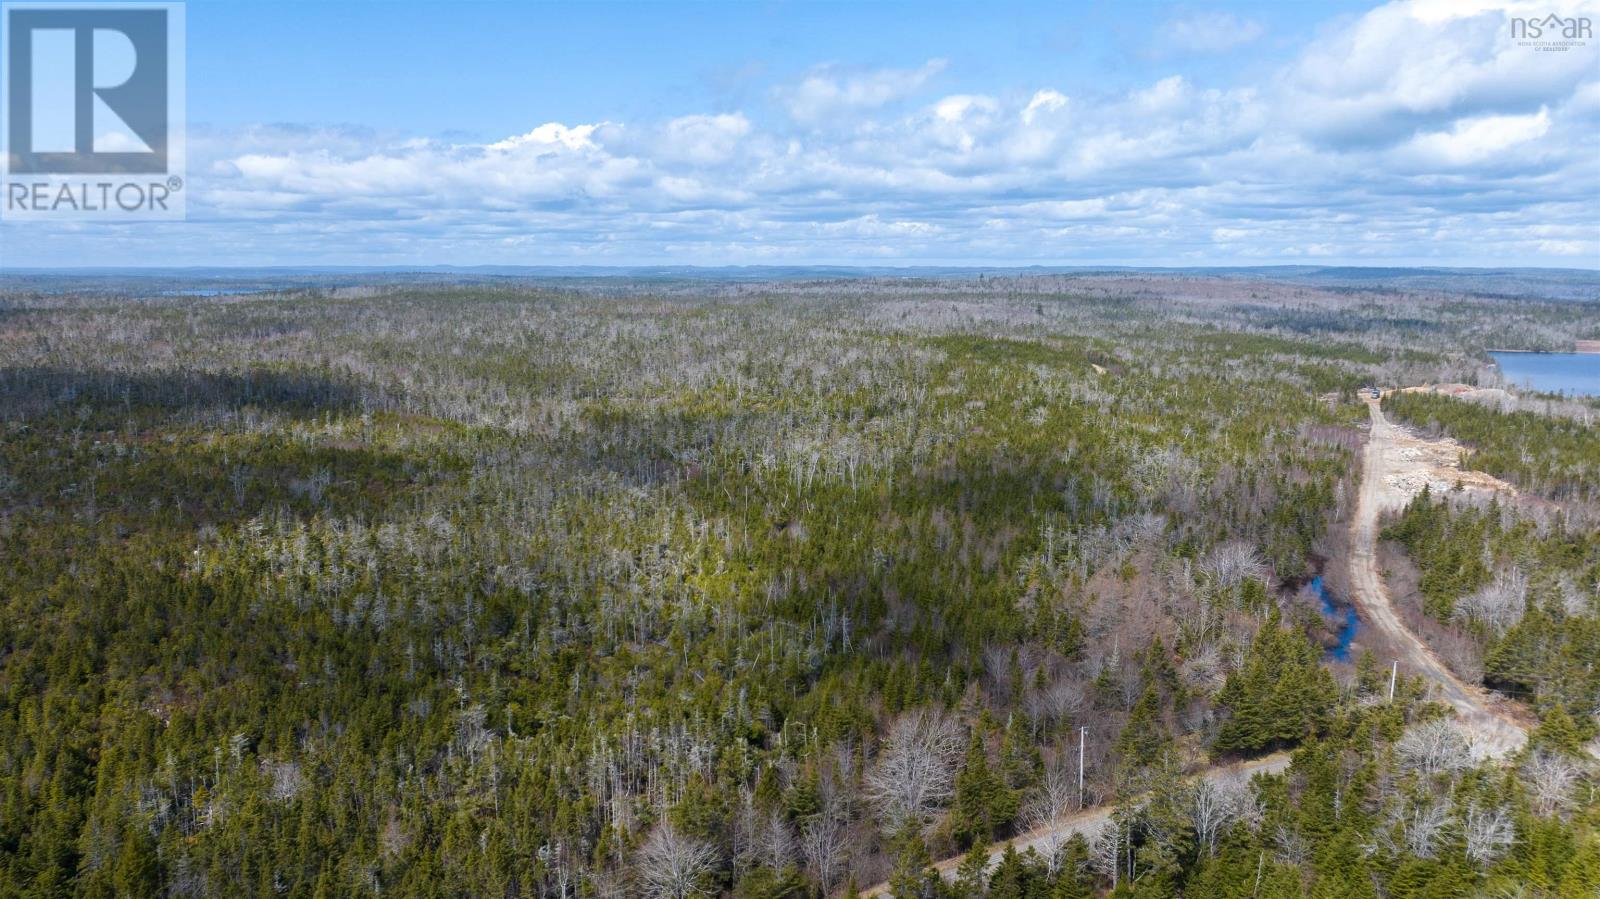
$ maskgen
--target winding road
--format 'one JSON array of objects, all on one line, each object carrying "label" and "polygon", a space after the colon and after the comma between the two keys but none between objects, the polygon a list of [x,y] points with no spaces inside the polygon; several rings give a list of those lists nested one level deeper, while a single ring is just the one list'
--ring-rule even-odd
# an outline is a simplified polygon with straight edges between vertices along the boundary
[{"label": "winding road", "polygon": [[1527,742],[1527,731],[1513,716],[1478,687],[1461,680],[1403,623],[1383,582],[1376,551],[1383,512],[1401,509],[1410,498],[1406,491],[1393,487],[1394,476],[1403,469],[1397,428],[1386,420],[1378,399],[1366,398],[1372,427],[1363,453],[1363,478],[1351,529],[1350,573],[1352,589],[1364,623],[1381,632],[1395,651],[1402,653],[1401,666],[1426,678],[1437,688],[1438,697],[1453,708],[1473,739],[1475,756],[1497,758],[1516,752]]}]

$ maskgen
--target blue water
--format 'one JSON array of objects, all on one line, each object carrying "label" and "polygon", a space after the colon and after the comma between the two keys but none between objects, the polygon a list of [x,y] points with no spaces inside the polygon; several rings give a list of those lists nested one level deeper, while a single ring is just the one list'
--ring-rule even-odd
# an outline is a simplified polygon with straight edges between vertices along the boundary
[{"label": "blue water", "polygon": [[1495,360],[1508,384],[1515,386],[1528,386],[1537,391],[1593,396],[1600,396],[1600,354],[1580,353],[1495,352],[1490,354]]},{"label": "blue water", "polygon": [[1339,661],[1348,661],[1350,647],[1358,628],[1358,616],[1353,605],[1341,609],[1334,603],[1332,594],[1326,587],[1321,576],[1316,576],[1308,585],[1322,603],[1324,613],[1337,616],[1342,614],[1344,623],[1338,637],[1338,645],[1328,650],[1328,656]]}]

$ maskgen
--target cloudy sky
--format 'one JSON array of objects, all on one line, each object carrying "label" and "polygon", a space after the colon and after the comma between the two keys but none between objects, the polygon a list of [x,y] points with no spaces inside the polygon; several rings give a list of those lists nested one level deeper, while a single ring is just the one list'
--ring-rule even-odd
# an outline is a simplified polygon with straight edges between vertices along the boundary
[{"label": "cloudy sky", "polygon": [[0,265],[393,264],[1095,264],[1206,265],[1279,263],[1600,266],[1600,39],[1560,52],[1514,39],[1511,16],[1600,16],[1600,0],[1121,4],[548,3],[248,3],[188,3],[189,215],[184,223],[0,224]]}]

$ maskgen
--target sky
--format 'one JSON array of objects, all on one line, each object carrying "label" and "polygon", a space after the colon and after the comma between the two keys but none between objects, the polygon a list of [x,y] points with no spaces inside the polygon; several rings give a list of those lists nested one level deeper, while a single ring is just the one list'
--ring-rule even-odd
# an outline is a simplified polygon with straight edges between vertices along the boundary
[{"label": "sky", "polygon": [[1600,267],[1600,39],[1557,53],[1514,40],[1510,17],[1555,13],[1600,21],[1600,0],[1207,3],[435,2],[191,2],[187,4],[188,215],[184,222],[0,222],[0,267],[223,265],[922,265],[1237,265],[1306,264]]}]

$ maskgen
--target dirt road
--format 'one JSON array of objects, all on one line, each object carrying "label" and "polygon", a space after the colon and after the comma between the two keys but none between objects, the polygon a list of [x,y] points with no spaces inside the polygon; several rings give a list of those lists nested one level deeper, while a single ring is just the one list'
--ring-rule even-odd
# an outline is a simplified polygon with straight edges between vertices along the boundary
[{"label": "dirt road", "polygon": [[[989,865],[996,865],[1008,847],[1014,847],[1019,853],[1033,847],[1042,854],[1053,849],[1078,833],[1091,838],[1115,810],[1115,806],[1107,805],[1068,815],[1046,826],[997,844],[990,850]],[[1278,753],[1269,756],[1229,765],[1213,766],[1197,775],[1213,782],[1235,777],[1248,778],[1258,773],[1277,774],[1286,769],[1291,761],[1288,753]],[[945,879],[953,878],[965,855],[957,855],[935,863],[933,867]],[[862,897],[873,897],[888,895],[888,883],[880,883],[861,892]]]},{"label": "dirt road", "polygon": [[[1452,706],[1474,740],[1476,756],[1498,758],[1516,751],[1526,742],[1527,733],[1508,710],[1499,708],[1481,688],[1458,679],[1401,620],[1381,577],[1376,551],[1382,512],[1400,509],[1427,484],[1451,478],[1451,472],[1439,468],[1454,461],[1429,452],[1430,444],[1405,434],[1387,421],[1376,399],[1367,398],[1372,429],[1364,451],[1362,485],[1352,525],[1350,565],[1352,587],[1364,624],[1381,631],[1396,650],[1403,653],[1401,667],[1428,679],[1437,688],[1438,698]],[[1469,489],[1510,490],[1510,486],[1478,472],[1457,472],[1453,477]]]},{"label": "dirt road", "polygon": [[[1364,451],[1362,488],[1352,526],[1351,576],[1354,593],[1365,625],[1380,631],[1403,653],[1402,668],[1422,675],[1435,685],[1439,698],[1454,708],[1473,740],[1475,756],[1497,758],[1516,751],[1527,742],[1527,733],[1507,709],[1499,708],[1482,689],[1460,680],[1401,622],[1382,580],[1376,555],[1381,513],[1401,508],[1426,485],[1445,491],[1460,483],[1464,489],[1514,493],[1514,487],[1482,473],[1458,469],[1459,449],[1450,441],[1426,441],[1404,433],[1386,421],[1377,400],[1368,399],[1372,431]],[[1044,852],[1076,834],[1092,836],[1114,811],[1115,806],[1100,806],[1065,817],[1047,826],[996,845],[990,850],[989,864],[996,864],[1008,846],[1020,852],[1032,847]],[[1242,763],[1208,768],[1198,776],[1213,780],[1264,773],[1275,774],[1288,768],[1289,754],[1282,753]],[[938,862],[933,866],[944,878],[952,877],[965,856],[956,856]],[[861,892],[865,898],[887,895],[888,883],[880,883]]]}]

